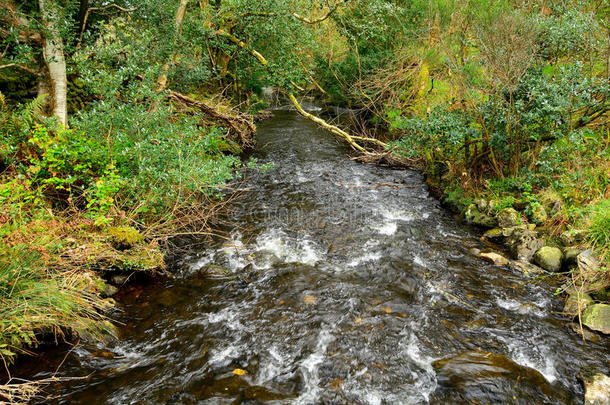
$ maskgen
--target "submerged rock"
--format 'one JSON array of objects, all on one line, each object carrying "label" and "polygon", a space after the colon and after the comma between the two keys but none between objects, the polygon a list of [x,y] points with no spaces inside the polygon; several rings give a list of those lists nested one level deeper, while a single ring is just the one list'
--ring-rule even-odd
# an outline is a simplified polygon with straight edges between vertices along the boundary
[{"label": "submerged rock", "polygon": [[477,256],[492,263],[499,266],[503,265],[507,265],[510,261],[505,257],[497,253],[491,252],[483,252],[485,253],[481,253]]},{"label": "submerged rock", "polygon": [[534,256],[535,263],[544,269],[549,271],[558,272],[561,268],[563,257],[563,253],[559,248],[547,246],[544,246],[537,251]]},{"label": "submerged rock", "polygon": [[605,334],[610,334],[610,305],[606,304],[593,304],[588,307],[581,316],[582,324],[593,330],[601,332]]},{"label": "submerged rock", "polygon": [[543,269],[536,265],[528,262],[515,260],[510,262],[510,267],[515,270],[517,270],[523,273],[528,276],[535,274],[543,273]]},{"label": "submerged rock", "polygon": [[[432,363],[437,374],[438,386],[431,398],[431,403],[514,403],[515,398],[528,398],[530,403],[538,403],[555,402],[563,396],[566,397],[565,393],[551,386],[539,372],[533,369],[519,365],[505,356],[496,353],[472,351],[463,353],[456,356],[436,361]],[[549,401],[552,397],[555,401]]]},{"label": "submerged rock", "polygon": [[600,373],[584,380],[585,391],[585,405],[606,405],[610,404],[610,377]]},{"label": "submerged rock", "polygon": [[520,224],[520,218],[519,214],[515,209],[511,208],[503,208],[497,215],[497,219],[498,223],[501,228],[507,228],[516,226]]},{"label": "submerged rock", "polygon": [[594,303],[593,299],[587,294],[581,292],[575,291],[570,293],[565,303],[563,311],[564,314],[571,317],[576,317],[580,313],[584,312],[587,307]]}]

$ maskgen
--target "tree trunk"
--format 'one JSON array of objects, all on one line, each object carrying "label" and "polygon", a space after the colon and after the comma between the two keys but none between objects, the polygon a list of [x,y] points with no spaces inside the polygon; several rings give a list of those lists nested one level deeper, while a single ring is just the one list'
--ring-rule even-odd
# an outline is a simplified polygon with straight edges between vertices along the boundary
[{"label": "tree trunk", "polygon": [[67,126],[67,78],[63,42],[58,30],[57,23],[59,18],[59,14],[55,4],[51,4],[49,9],[46,0],[39,0],[39,5],[45,28],[43,39],[43,56],[48,68],[52,88],[53,102],[53,112],[63,126]]},{"label": "tree trunk", "polygon": [[186,8],[188,4],[189,0],[181,0],[178,8],[175,15],[176,29],[178,36],[179,34],[180,36],[181,32],[182,25],[186,11]]},{"label": "tree trunk", "polygon": [[80,0],[79,4],[78,25],[78,35],[80,35],[84,32],[86,23],[87,12],[89,7],[89,0]]}]

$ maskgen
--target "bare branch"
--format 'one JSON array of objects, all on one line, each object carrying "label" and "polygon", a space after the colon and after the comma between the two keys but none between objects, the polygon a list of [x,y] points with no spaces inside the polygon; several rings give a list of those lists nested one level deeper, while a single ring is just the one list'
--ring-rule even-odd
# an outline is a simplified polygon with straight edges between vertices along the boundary
[{"label": "bare branch", "polygon": [[325,15],[318,18],[312,19],[300,15],[300,14],[296,13],[292,13],[292,16],[301,21],[310,24],[317,24],[322,22],[329,18],[339,7],[342,4],[347,2],[349,0],[341,0],[334,5],[334,7],[329,10]]}]

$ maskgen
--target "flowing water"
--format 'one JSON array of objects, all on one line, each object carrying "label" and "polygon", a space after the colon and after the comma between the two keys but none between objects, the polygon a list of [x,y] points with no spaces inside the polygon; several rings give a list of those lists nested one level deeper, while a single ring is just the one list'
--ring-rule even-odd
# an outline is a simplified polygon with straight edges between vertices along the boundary
[{"label": "flowing water", "polygon": [[[235,205],[230,217],[233,227],[230,239],[181,260],[178,276],[167,285],[140,286],[120,296],[119,338],[99,345],[81,344],[67,356],[59,375],[89,377],[50,388],[58,395],[54,402],[65,404],[276,404],[547,403],[582,403],[583,392],[577,376],[582,370],[592,368],[608,372],[609,340],[583,343],[558,314],[562,304],[548,284],[535,283],[519,272],[487,263],[469,254],[470,247],[484,248],[475,230],[456,222],[429,193],[420,173],[359,164],[348,159],[345,146],[292,111],[275,111],[275,117],[259,125],[257,155],[261,162],[275,162],[275,169],[253,175],[244,185],[249,191]],[[48,377],[58,364],[41,364],[35,378]]]}]

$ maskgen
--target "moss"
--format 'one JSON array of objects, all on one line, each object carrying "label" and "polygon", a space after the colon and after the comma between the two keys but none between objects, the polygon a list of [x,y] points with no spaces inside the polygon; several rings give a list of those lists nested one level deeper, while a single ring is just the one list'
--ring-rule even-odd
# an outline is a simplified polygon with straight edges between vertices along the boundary
[{"label": "moss", "polygon": [[125,226],[120,227],[114,227],[108,228],[106,232],[111,236],[111,241],[114,247],[120,250],[124,250],[133,248],[136,245],[144,241],[143,235],[137,230],[131,227]]}]

